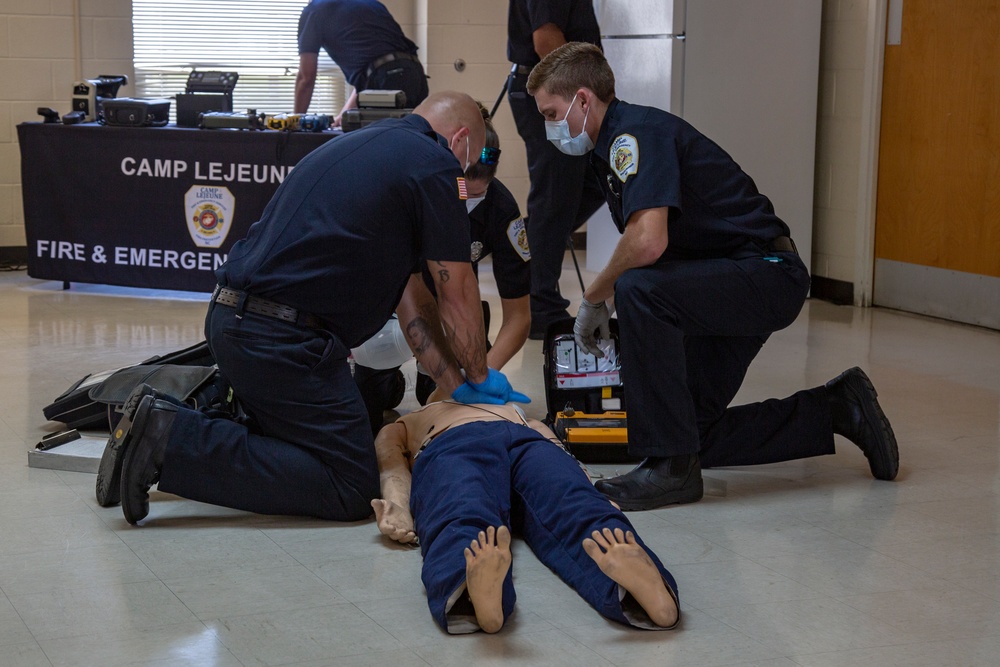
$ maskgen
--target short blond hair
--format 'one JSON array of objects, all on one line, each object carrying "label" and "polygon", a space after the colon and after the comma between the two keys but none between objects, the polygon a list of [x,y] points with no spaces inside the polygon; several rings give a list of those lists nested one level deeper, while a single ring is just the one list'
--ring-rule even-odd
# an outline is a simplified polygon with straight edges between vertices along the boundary
[{"label": "short blond hair", "polygon": [[541,88],[553,95],[569,98],[573,96],[580,87],[590,88],[603,103],[610,103],[615,96],[614,75],[601,49],[595,45],[583,42],[570,42],[553,50],[532,69],[526,84],[527,92],[533,96]]}]

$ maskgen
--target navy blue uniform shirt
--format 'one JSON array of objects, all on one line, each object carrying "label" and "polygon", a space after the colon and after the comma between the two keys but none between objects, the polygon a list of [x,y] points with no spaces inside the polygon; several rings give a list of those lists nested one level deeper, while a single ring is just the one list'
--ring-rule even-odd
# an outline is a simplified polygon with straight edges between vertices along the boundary
[{"label": "navy blue uniform shirt", "polygon": [[[530,254],[524,220],[521,216],[517,202],[508,189],[496,178],[489,184],[484,200],[469,213],[471,236],[471,261],[478,277],[478,262],[492,254],[493,273],[500,297],[504,299],[514,299],[526,296],[530,293]],[[431,292],[435,293],[433,281],[425,265],[423,269],[424,280]]]},{"label": "navy blue uniform shirt", "polygon": [[302,11],[299,21],[298,32],[299,53],[319,53],[322,47],[342,70],[348,82],[356,87],[363,83],[372,62],[383,55],[394,52],[417,53],[417,46],[406,37],[385,6],[376,0],[312,0]]},{"label": "navy blue uniform shirt", "polygon": [[549,23],[555,24],[565,35],[567,42],[574,41],[588,42],[600,46],[600,32],[593,6],[593,0],[510,0],[508,15],[508,36],[507,57],[510,62],[530,67],[538,63],[540,59],[534,47],[532,35],[534,31]]},{"label": "navy blue uniform shirt", "polygon": [[385,120],[326,142],[299,162],[283,182],[246,238],[234,244],[226,263],[215,272],[220,284],[318,315],[348,347],[356,347],[380,329],[394,311],[410,274],[419,270],[418,259],[469,262],[470,234],[465,202],[459,198],[458,178],[462,177],[461,167],[445,142],[422,117],[413,114],[401,119]]},{"label": "navy blue uniform shirt", "polygon": [[604,191],[614,222],[621,233],[633,212],[649,208],[670,207],[667,255],[679,257],[724,257],[753,243],[763,245],[777,237],[790,235],[788,227],[774,212],[771,202],[759,192],[753,181],[724,150],[681,118],[656,108],[634,105],[615,99],[608,108],[590,160]]}]

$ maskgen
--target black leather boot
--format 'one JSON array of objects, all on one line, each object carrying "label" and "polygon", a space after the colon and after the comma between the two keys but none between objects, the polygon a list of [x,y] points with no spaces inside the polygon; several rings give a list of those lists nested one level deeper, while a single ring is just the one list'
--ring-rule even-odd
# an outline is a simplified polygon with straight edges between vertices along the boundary
[{"label": "black leather boot", "polygon": [[109,438],[100,462],[96,482],[96,500],[101,507],[109,507],[120,503],[120,481],[124,452],[137,408],[144,397],[149,396],[178,405],[183,405],[180,400],[161,392],[146,384],[141,384],[133,390],[120,410],[122,416]]},{"label": "black leather boot", "polygon": [[891,425],[877,401],[877,393],[871,381],[861,368],[855,367],[845,371],[837,377],[826,383],[834,433],[844,436],[858,446],[868,459],[871,471],[876,479],[893,480],[898,472],[899,459],[897,443]]},{"label": "black leather boot", "polygon": [[647,510],[673,504],[682,504],[695,502],[703,498],[703,482],[698,454],[691,454],[672,457],[647,457],[634,469],[628,473],[611,479],[596,481],[595,487],[625,511]]},{"label": "black leather boot", "polygon": [[158,481],[169,436],[178,409],[176,405],[144,395],[131,422],[131,429],[126,443],[121,473],[121,498],[123,514],[130,524],[135,524],[145,518],[149,512],[148,494],[149,488]]}]

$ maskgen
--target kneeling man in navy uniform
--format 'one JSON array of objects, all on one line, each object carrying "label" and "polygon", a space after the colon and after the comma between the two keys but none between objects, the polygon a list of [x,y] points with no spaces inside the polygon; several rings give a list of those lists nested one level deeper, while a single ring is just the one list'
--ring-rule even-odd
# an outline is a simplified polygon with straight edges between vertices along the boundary
[{"label": "kneeling man in navy uniform", "polygon": [[[206,338],[220,370],[230,384],[247,417],[236,422],[181,407],[148,387],[139,387],[126,403],[122,420],[108,442],[98,473],[97,500],[104,507],[121,501],[125,519],[134,524],[147,516],[149,487],[199,501],[266,514],[306,515],[341,521],[361,520],[371,514],[370,501],[379,495],[378,469],[368,417],[346,360],[351,349],[375,334],[395,310],[415,355],[443,389],[459,402],[497,403],[528,398],[514,392],[502,373],[487,368],[484,329],[478,288],[469,257],[470,242],[463,173],[484,149],[484,124],[476,103],[465,94],[444,92],[432,95],[408,117],[384,121],[329,141],[302,160],[281,185],[263,213],[216,273],[218,281],[206,319]],[[436,304],[422,281],[420,258],[425,258],[439,294]]]},{"label": "kneeling man in navy uniform", "polygon": [[612,296],[619,316],[622,369],[627,376],[629,452],[644,459],[631,473],[597,482],[596,487],[627,511],[698,501],[704,495],[701,468],[769,463],[834,453],[834,433],[844,436],[863,449],[875,478],[891,481],[898,471],[897,443],[868,376],[856,366],[822,386],[759,403],[729,408],[753,359],[771,333],[793,323],[808,293],[810,278],[784,223],[752,180],[724,150],[681,118],[655,108],[630,104],[615,97],[614,75],[600,48],[576,41],[557,48],[532,69],[526,86],[546,120],[547,137],[560,149],[573,154],[588,153],[621,237],[607,265],[587,289],[574,324],[578,344],[601,357],[596,338],[606,337]]}]

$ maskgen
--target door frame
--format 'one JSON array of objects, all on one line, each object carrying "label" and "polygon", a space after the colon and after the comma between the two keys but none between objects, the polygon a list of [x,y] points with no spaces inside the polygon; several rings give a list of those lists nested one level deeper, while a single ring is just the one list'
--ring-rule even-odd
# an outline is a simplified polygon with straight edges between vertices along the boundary
[{"label": "door frame", "polygon": [[856,228],[854,298],[855,306],[873,306],[875,255],[875,225],[878,184],[878,159],[879,155],[883,75],[887,22],[888,0],[869,0],[869,10],[861,126],[858,209],[858,223]]}]

